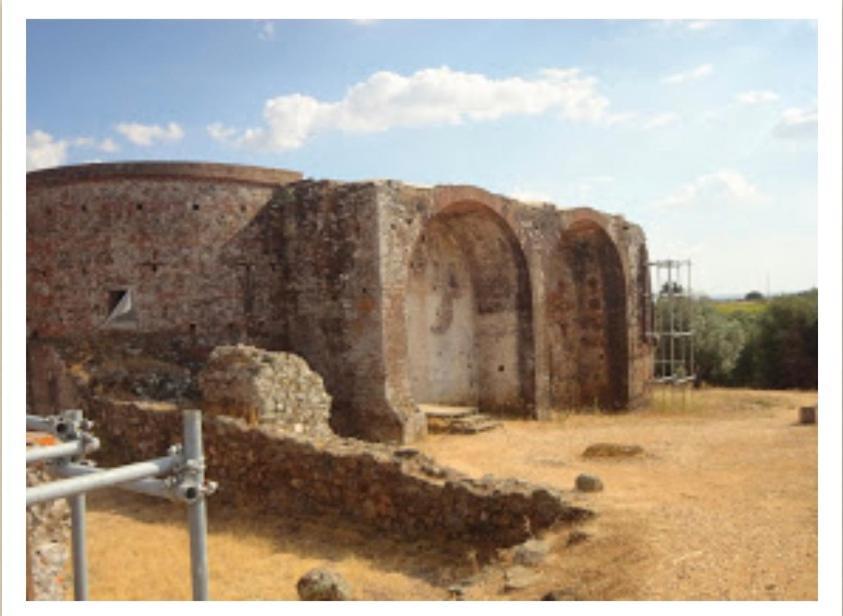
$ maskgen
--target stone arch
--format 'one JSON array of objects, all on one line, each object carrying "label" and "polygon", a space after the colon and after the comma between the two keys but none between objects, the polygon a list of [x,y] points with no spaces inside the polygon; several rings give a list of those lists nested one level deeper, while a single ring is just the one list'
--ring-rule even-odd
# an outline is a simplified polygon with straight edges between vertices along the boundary
[{"label": "stone arch", "polygon": [[408,373],[411,392],[415,404],[435,404],[461,406],[478,406],[483,412],[532,415],[535,401],[535,388],[532,297],[527,261],[518,239],[502,217],[487,206],[477,201],[462,201],[445,206],[426,222],[418,238],[409,262],[405,312],[407,328]]},{"label": "stone arch", "polygon": [[605,409],[623,409],[629,403],[629,378],[628,371],[629,343],[627,329],[627,291],[623,263],[617,247],[604,226],[591,217],[579,217],[566,227],[560,238],[560,261],[569,285],[567,307],[571,312],[567,321],[566,344],[573,351],[569,355],[573,362],[573,375],[577,384],[574,403],[579,406],[598,406]]}]

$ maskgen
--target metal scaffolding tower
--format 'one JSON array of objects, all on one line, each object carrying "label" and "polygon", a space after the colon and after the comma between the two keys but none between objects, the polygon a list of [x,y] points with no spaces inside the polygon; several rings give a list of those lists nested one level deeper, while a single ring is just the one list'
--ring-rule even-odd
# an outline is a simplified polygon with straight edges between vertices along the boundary
[{"label": "metal scaffolding tower", "polygon": [[696,377],[694,354],[694,334],[692,322],[693,312],[691,277],[692,264],[690,260],[676,260],[669,259],[649,262],[651,284],[654,286],[650,291],[650,319],[648,335],[655,348],[653,383],[679,385],[693,383]]}]

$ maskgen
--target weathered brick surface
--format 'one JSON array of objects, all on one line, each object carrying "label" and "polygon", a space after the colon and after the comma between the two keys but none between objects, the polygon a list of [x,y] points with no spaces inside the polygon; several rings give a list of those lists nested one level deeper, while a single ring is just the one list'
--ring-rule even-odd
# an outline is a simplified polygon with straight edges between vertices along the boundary
[{"label": "weathered brick surface", "polygon": [[[230,166],[150,163],[77,167],[30,173],[27,190],[27,327],[30,340],[52,345],[68,339],[131,340],[151,355],[152,349],[195,372],[215,345],[243,343],[299,354],[321,375],[332,398],[331,426],[338,433],[382,441],[410,441],[423,435],[425,422],[416,405],[427,402],[482,406],[482,411],[539,417],[554,407],[594,406],[623,409],[640,397],[652,368],[651,349],[644,335],[646,316],[646,248],[642,231],[622,218],[583,208],[560,210],[550,204],[525,204],[469,186],[418,188],[391,181],[347,183],[301,180],[291,172]],[[105,324],[115,292],[131,288],[135,311],[128,323]],[[29,392],[44,407],[62,393],[60,379],[50,388],[43,380]],[[30,374],[37,374],[48,355],[33,342],[29,351]]]},{"label": "weathered brick surface", "polygon": [[[414,188],[387,182],[381,194],[381,253],[387,365],[395,368],[387,373],[388,396],[396,407],[421,402],[460,403],[459,396],[434,390],[441,398],[419,399],[430,393],[429,381],[450,385],[466,371],[461,403],[520,415],[541,416],[550,408],[583,406],[622,409],[641,396],[652,369],[651,350],[644,336],[647,276],[645,240],[642,231],[619,216],[609,216],[585,207],[561,211],[549,204],[525,204],[471,187]],[[413,323],[427,310],[427,322]],[[452,332],[443,327],[449,312]],[[466,340],[466,331],[473,329],[473,339]],[[446,371],[437,382],[435,370]],[[437,336],[444,338],[437,349]]]}]

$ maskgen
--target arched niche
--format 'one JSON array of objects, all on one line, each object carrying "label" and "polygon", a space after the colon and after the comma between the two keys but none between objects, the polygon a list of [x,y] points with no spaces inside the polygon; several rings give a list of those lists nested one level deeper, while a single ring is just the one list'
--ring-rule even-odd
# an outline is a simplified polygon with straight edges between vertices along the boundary
[{"label": "arched niche", "polygon": [[566,375],[576,385],[565,389],[569,399],[564,402],[578,406],[596,406],[604,409],[615,410],[625,408],[629,401],[629,379],[628,370],[629,344],[627,332],[627,293],[623,266],[616,246],[604,228],[592,220],[585,219],[572,223],[561,235],[558,254],[560,288],[564,288],[566,297],[562,345],[566,347],[565,355],[570,365]]},{"label": "arched niche", "polygon": [[487,206],[474,202],[462,202],[443,209],[426,223],[413,250],[409,266],[406,304],[408,367],[412,395],[416,404],[460,406],[477,406],[484,412],[531,415],[534,404],[534,350],[532,328],[533,315],[529,275],[526,259],[518,240],[504,220]]}]

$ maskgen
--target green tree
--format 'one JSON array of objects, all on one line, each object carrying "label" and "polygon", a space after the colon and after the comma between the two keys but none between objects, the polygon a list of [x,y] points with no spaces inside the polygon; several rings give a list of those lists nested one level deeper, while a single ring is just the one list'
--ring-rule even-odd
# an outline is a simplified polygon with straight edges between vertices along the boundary
[{"label": "green tree", "polygon": [[[717,303],[705,298],[660,297],[655,305],[657,327],[666,330],[672,313],[676,330],[686,330],[690,319],[693,338],[696,373],[700,380],[713,384],[775,389],[801,388],[808,389],[817,387],[818,314],[817,305],[817,290],[775,298],[759,306],[760,310],[746,310],[726,311],[719,309]],[[675,358],[690,358],[687,339],[680,336],[673,339]],[[659,342],[659,355],[666,358],[670,337],[664,334]],[[675,373],[680,376],[686,371],[676,365]]]},{"label": "green tree", "polygon": [[816,388],[818,381],[817,375],[818,357],[818,310],[816,289],[806,293],[775,298],[759,316],[757,326],[747,347],[745,360],[752,385],[760,387],[780,389],[797,388]]},{"label": "green tree", "polygon": [[747,340],[747,333],[739,317],[721,313],[707,300],[697,300],[694,306],[692,319],[694,336],[695,361],[697,374],[700,380],[717,384],[730,384],[733,372]]}]

